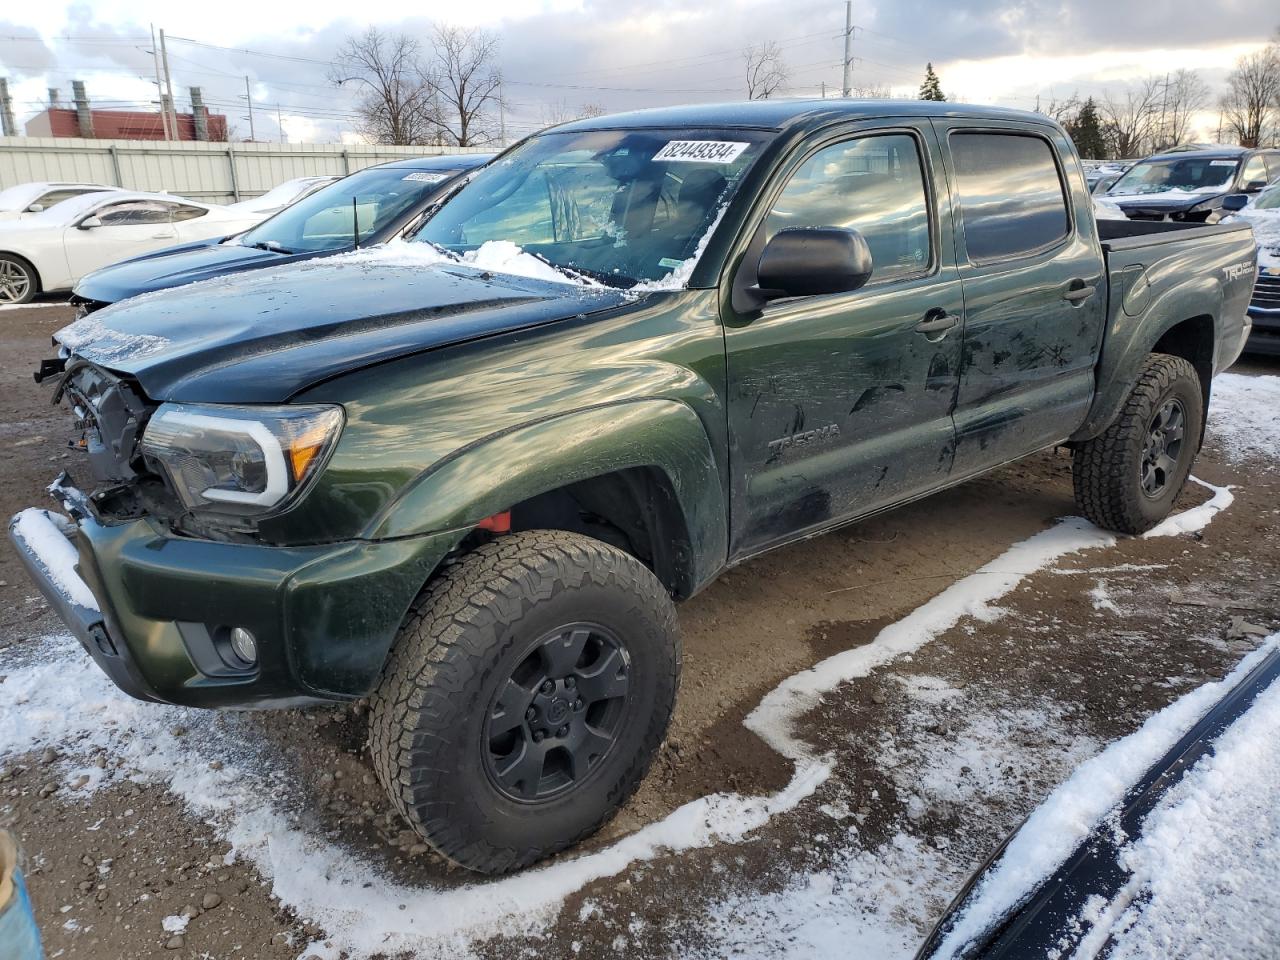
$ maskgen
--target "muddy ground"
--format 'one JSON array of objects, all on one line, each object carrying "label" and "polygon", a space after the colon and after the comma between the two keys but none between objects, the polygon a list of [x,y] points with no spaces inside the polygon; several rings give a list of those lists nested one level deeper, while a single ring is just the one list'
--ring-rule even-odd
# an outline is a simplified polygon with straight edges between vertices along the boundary
[{"label": "muddy ground", "polygon": [[[1199,534],[1134,541],[1072,556],[1030,577],[999,602],[1004,614],[992,622],[966,620],[920,650],[839,688],[801,723],[803,739],[834,760],[835,772],[813,795],[738,842],[644,860],[571,894],[557,915],[533,936],[483,932],[439,949],[441,955],[570,957],[770,955],[787,947],[802,957],[824,918],[797,919],[786,893],[806,878],[833,882],[830,912],[893,913],[884,922],[924,934],[969,874],[1074,765],[1198,683],[1224,674],[1258,639],[1232,618],[1280,629],[1280,468],[1269,462],[1228,463],[1211,441],[1195,473],[1212,484],[1234,484],[1235,502]],[[719,791],[767,795],[787,785],[793,765],[742,726],[743,719],[779,681],[835,653],[870,643],[879,631],[1021,541],[1073,512],[1068,456],[1045,453],[902,510],[766,556],[732,571],[680,610],[685,652],[681,697],[670,737],[641,791],[586,850],[600,850],[691,800]],[[28,880],[50,958],[291,957],[327,933],[273,898],[271,882],[242,860],[226,864],[227,842],[160,783],[117,780],[83,800],[65,779],[56,748],[0,761],[0,824],[16,832],[29,858]],[[364,750],[364,717],[359,706],[236,717],[238,736],[247,729],[284,772],[279,798],[307,833],[342,846],[408,888],[451,888],[474,881],[421,848],[383,800]],[[69,421],[29,375],[69,311],[54,307],[0,311],[0,515],[46,501],[43,489],[66,461]],[[0,674],[57,627],[5,541],[0,547]],[[185,909],[195,915],[180,938],[162,929],[162,920]],[[1179,510],[1207,499],[1205,488],[1189,487]],[[1237,371],[1278,375],[1280,365],[1249,363]],[[217,731],[224,718],[192,713],[204,731]],[[864,853],[884,868],[869,885]],[[121,761],[105,752],[93,761],[109,769]],[[190,764],[212,762],[193,746]]]}]

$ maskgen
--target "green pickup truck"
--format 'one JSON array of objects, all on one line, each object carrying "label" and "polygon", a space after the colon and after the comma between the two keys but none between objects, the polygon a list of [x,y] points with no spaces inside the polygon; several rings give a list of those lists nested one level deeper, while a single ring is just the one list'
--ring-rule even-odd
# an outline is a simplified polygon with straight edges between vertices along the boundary
[{"label": "green pickup truck", "polygon": [[1062,128],[1039,114],[932,103],[821,100],[682,107],[595,118],[552,128],[515,145],[456,189],[412,241],[137,297],[83,318],[54,337],[59,350],[36,375],[73,409],[82,461],[50,488],[66,513],[24,510],[10,532],[36,583],[98,664],[128,693],[146,700],[226,709],[371,698],[371,758],[398,810],[447,858],[479,872],[511,871],[568,846],[600,827],[640,783],[670,721],[682,663],[674,604],[754,555],[931,493],[1047,447],[1072,447],[1079,510],[1105,528],[1137,534],[1167,515],[1201,443],[1213,375],[1234,361],[1245,339],[1256,248],[1247,227],[1095,220],[1080,164]]}]

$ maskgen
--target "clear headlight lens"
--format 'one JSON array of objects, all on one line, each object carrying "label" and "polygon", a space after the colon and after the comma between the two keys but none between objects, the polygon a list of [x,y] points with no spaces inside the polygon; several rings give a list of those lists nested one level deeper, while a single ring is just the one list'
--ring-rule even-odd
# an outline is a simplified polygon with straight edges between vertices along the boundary
[{"label": "clear headlight lens", "polygon": [[141,444],[142,453],[166,475],[175,493],[189,510],[207,510],[240,515],[265,513],[285,502],[315,472],[336,440],[343,422],[342,408],[328,405],[294,405],[274,407],[245,407],[164,403],[150,419]]}]

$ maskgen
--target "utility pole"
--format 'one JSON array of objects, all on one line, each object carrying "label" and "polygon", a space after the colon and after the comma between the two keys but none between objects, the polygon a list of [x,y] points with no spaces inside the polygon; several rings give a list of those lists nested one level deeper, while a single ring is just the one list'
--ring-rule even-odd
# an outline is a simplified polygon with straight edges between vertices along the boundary
[{"label": "utility pole", "polygon": [[277,119],[279,134],[279,139],[281,143],[285,143],[285,132],[283,127],[281,111],[281,107],[279,103],[277,103]]},{"label": "utility pole", "polygon": [[174,140],[181,139],[179,131],[168,62],[164,28],[159,30],[160,44],[160,49],[165,85],[161,100],[167,105]]},{"label": "utility pole", "polygon": [[246,98],[248,105],[248,120],[250,127],[250,141],[256,140],[254,128],[253,110],[251,94],[250,80],[249,76],[245,76]]},{"label": "utility pole", "polygon": [[500,119],[500,142],[503,147],[507,146],[506,139],[505,112],[505,104],[503,86],[499,78],[498,91],[498,95]]},{"label": "utility pole", "polygon": [[824,100],[826,97],[826,86],[824,79],[821,83],[821,95]]},{"label": "utility pole", "polygon": [[157,92],[165,141],[173,139],[170,128],[169,117],[165,104],[164,88],[161,77],[160,53],[156,38],[154,25],[151,25],[152,45]]},{"label": "utility pole", "polygon": [[7,78],[0,77],[0,132],[5,136],[17,136],[17,130],[12,105],[12,101],[8,86]]},{"label": "utility pole", "polygon": [[852,0],[846,0],[846,23],[844,35],[844,47],[842,97],[848,98],[851,94],[851,72],[852,54],[851,50],[854,28],[852,22]]},{"label": "utility pole", "polygon": [[1161,142],[1155,145],[1157,149],[1161,149],[1165,146],[1170,146],[1173,144],[1164,144],[1165,134],[1165,127],[1167,96],[1169,85],[1169,73],[1166,74],[1162,90],[1160,125],[1158,136]]}]

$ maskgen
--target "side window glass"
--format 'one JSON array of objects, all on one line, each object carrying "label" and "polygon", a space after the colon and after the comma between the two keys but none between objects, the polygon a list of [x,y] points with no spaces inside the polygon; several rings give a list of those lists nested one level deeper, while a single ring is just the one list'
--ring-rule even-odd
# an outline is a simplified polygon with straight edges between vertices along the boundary
[{"label": "side window glass", "polygon": [[932,261],[929,209],[921,159],[915,138],[906,134],[887,134],[862,137],[825,147],[806,160],[791,177],[765,220],[766,240],[785,228],[829,226],[856,229],[864,235],[873,257],[873,283],[922,273]]},{"label": "side window glass", "polygon": [[1018,258],[1049,247],[1066,237],[1069,225],[1065,191],[1049,143],[1034,135],[956,132],[950,138],[950,148],[956,170],[962,225],[969,259],[974,262]]},{"label": "side window glass", "polygon": [[63,189],[53,190],[45,194],[37,201],[46,208],[50,207],[67,199],[92,192],[102,192],[96,190],[74,189]]},{"label": "side window glass", "polygon": [[208,211],[203,208],[183,204],[181,205],[176,205],[173,210],[172,217],[174,221],[183,221],[195,219],[204,216]]},{"label": "side window glass", "polygon": [[1267,181],[1267,175],[1266,165],[1262,155],[1254,155],[1245,165],[1240,181],[1242,185],[1247,185],[1254,181]]},{"label": "side window glass", "polygon": [[163,223],[169,222],[170,218],[169,210],[164,204],[150,201],[131,201],[110,205],[97,214],[103,225],[118,226]]}]

